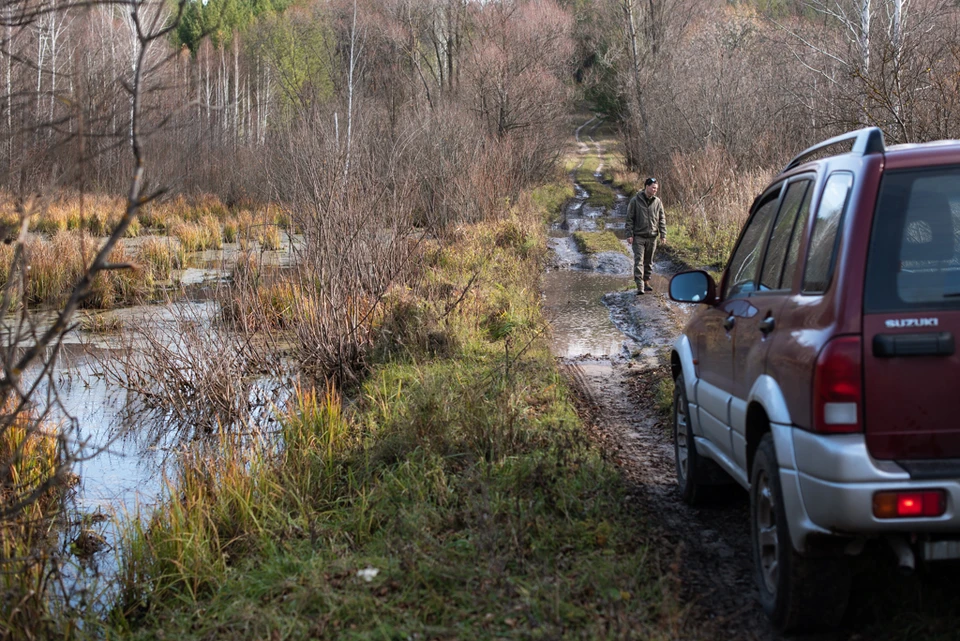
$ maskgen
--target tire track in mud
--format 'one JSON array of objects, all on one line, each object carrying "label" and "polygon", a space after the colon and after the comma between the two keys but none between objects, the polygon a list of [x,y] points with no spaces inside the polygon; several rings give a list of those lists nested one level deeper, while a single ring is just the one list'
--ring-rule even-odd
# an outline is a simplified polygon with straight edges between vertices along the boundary
[{"label": "tire track in mud", "polygon": [[[580,410],[631,486],[630,500],[639,507],[661,551],[665,574],[674,575],[678,594],[685,609],[685,624],[679,638],[700,639],[775,639],[757,599],[748,534],[748,505],[746,492],[734,485],[714,488],[712,506],[693,508],[683,503],[677,490],[671,423],[656,402],[659,385],[671,376],[665,358],[686,314],[660,293],[638,297],[629,292],[607,295],[605,302],[611,311],[611,321],[636,342],[631,358],[605,361],[566,361],[563,366],[582,401]],[[660,270],[670,270],[670,263],[660,263]],[[662,271],[655,283],[665,283]],[[657,284],[657,293],[664,290]]]}]

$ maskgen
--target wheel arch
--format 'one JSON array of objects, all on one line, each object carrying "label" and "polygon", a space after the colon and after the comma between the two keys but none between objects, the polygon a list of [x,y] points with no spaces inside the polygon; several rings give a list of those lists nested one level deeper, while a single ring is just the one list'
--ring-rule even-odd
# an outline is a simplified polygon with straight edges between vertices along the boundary
[{"label": "wheel arch", "polygon": [[748,479],[752,478],[753,463],[755,458],[756,453],[765,434],[771,432],[771,427],[769,418],[765,409],[759,402],[753,401],[748,405],[746,416],[746,473]]},{"label": "wheel arch", "polygon": [[[762,438],[767,432],[771,432],[773,424],[788,426],[792,424],[785,397],[777,381],[768,375],[762,375],[755,382],[748,397],[748,404],[746,418],[746,471],[749,479],[752,468],[755,454]],[[780,447],[776,447],[779,463],[784,463],[784,457],[793,458],[786,452],[782,452]]]},{"label": "wheel arch", "polygon": [[671,376],[674,381],[682,372],[686,389],[687,399],[691,402],[696,402],[696,396],[695,392],[696,384],[696,373],[692,348],[689,339],[685,334],[681,334],[674,343],[670,358]]}]

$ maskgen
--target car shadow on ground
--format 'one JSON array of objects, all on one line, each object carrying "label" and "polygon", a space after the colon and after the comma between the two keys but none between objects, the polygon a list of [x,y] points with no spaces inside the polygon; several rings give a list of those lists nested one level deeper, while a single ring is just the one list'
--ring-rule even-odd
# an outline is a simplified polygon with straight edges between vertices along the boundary
[{"label": "car shadow on ground", "polygon": [[853,586],[843,629],[853,633],[845,639],[881,640],[922,639],[926,641],[955,640],[960,639],[960,592],[957,588],[960,571],[960,562],[944,562],[922,565],[914,572],[906,573],[897,568],[895,557],[885,544],[877,542],[852,562]]}]

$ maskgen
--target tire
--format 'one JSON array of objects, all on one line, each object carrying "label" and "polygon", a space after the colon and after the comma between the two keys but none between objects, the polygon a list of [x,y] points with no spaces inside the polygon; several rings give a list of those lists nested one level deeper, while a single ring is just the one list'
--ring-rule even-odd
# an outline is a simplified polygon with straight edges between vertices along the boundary
[{"label": "tire", "polygon": [[682,374],[675,379],[673,402],[673,434],[677,482],[683,501],[691,506],[703,504],[705,497],[707,476],[706,461],[697,453],[690,421],[689,405],[686,394],[684,378]]},{"label": "tire", "polygon": [[840,623],[846,608],[850,593],[851,573],[845,558],[835,555],[814,558],[800,555],[794,550],[790,536],[772,435],[768,433],[763,436],[755,456],[751,476],[750,499],[750,532],[756,579],[762,605],[776,630],[782,633],[818,630],[834,627]]}]

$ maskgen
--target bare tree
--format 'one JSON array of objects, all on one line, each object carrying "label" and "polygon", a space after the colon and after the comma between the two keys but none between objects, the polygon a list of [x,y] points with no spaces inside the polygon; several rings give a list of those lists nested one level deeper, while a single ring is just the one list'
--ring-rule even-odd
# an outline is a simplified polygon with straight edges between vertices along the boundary
[{"label": "bare tree", "polygon": [[[174,16],[157,4],[131,2],[126,5],[136,39],[136,55],[131,73],[122,80],[132,105],[127,143],[133,169],[129,179],[125,209],[119,221],[104,242],[96,248],[69,295],[51,321],[30,309],[26,295],[32,278],[32,257],[28,233],[31,215],[43,204],[44,198],[21,196],[17,203],[18,223],[8,240],[12,247],[5,281],[0,290],[0,334],[4,339],[0,352],[0,442],[4,443],[0,471],[0,528],[5,536],[22,536],[23,527],[43,527],[41,522],[58,517],[60,492],[68,482],[73,464],[97,453],[76,438],[76,421],[66,429],[53,429],[46,423],[51,409],[57,402],[57,387],[53,376],[64,335],[71,330],[75,313],[91,291],[95,280],[104,271],[128,269],[130,265],[110,262],[110,254],[141,208],[162,193],[147,191],[144,137],[150,133],[143,121],[145,95],[150,91],[151,49],[169,33],[183,9],[186,0],[181,1]],[[51,81],[44,89],[53,98],[62,98],[65,87],[56,83],[58,42],[71,18],[60,13],[72,10],[69,4],[52,4],[13,14],[20,24],[36,19],[41,46],[36,61],[42,83],[44,71],[49,68]],[[75,95],[64,139],[50,138],[53,154],[72,148],[76,165],[66,173],[71,179],[82,175],[82,165],[90,160],[84,142],[92,133],[86,130],[81,94]],[[53,556],[44,550],[45,542],[29,536],[19,542],[37,546],[34,550],[19,548],[22,555],[3,559],[4,571],[27,576],[49,577],[54,568],[44,567],[38,574],[37,567],[53,563]],[[4,619],[29,631],[43,619],[37,616],[46,606],[45,581],[28,587],[18,610]],[[56,114],[45,112],[55,120],[39,124],[61,130]],[[21,473],[27,463],[32,473],[26,477]],[[44,67],[49,50],[51,65]]]}]

